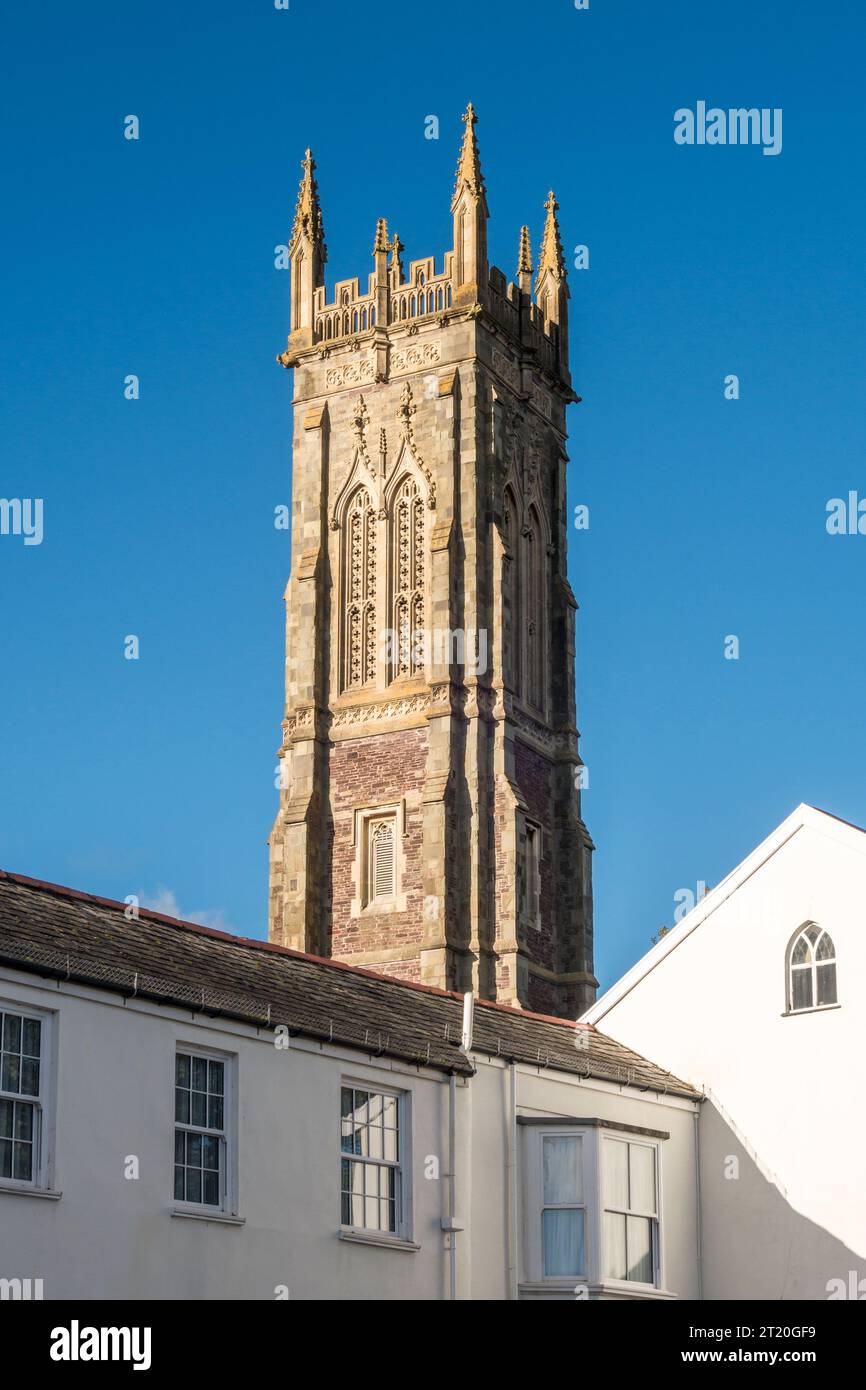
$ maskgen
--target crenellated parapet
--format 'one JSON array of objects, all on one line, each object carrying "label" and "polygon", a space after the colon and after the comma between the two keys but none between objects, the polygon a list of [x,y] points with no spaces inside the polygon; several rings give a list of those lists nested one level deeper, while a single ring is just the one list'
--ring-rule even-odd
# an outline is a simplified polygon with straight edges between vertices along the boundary
[{"label": "crenellated parapet", "polygon": [[325,245],[314,163],[310,150],[306,154],[290,246],[292,330],[285,351],[276,358],[285,368],[297,365],[308,351],[340,346],[413,326],[483,314],[524,354],[531,354],[543,370],[569,386],[567,330],[567,280],[553,194],[549,195],[534,296],[532,290],[532,263],[528,227],[522,227],[516,282],[509,282],[503,272],[487,262],[487,222],[489,216],[475,128],[478,119],[470,102],[463,119],[465,126],[452,199],[453,247],[445,252],[438,272],[433,255],[412,261],[405,275],[401,258],[402,245],[395,232],[389,241],[385,218],[377,222],[373,251],[374,268],[364,288],[358,276],[336,282],[330,295],[324,281]]}]

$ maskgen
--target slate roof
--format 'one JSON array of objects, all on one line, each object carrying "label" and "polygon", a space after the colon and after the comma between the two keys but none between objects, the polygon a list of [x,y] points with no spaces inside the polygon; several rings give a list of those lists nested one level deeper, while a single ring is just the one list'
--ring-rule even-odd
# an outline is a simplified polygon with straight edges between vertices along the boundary
[{"label": "slate roof", "polygon": [[[459,1050],[463,997],[259,941],[237,937],[140,908],[138,918],[128,920],[121,903],[0,870],[0,963],[19,970],[74,981],[132,997],[189,1008],[207,1017],[226,1017],[265,1027],[286,1024],[292,1033],[358,1048],[371,1056],[384,1055],[450,1072],[470,1074],[474,1064]],[[478,1000],[475,1011],[473,1051],[546,1068],[693,1099],[700,1093],[585,1023],[579,1025]]]}]

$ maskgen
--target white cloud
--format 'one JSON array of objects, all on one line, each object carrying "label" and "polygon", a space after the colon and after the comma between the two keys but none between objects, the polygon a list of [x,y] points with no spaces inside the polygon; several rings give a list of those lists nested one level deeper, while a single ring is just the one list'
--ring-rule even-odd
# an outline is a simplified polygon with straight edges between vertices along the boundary
[{"label": "white cloud", "polygon": [[160,886],[155,893],[140,892],[136,895],[142,908],[225,932],[232,932],[233,928],[222,910],[201,908],[185,910],[180,904],[173,890]]}]

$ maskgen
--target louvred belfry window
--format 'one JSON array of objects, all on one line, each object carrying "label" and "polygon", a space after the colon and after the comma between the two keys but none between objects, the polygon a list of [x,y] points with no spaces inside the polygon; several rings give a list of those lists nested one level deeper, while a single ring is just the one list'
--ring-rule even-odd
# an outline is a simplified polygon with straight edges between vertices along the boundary
[{"label": "louvred belfry window", "polygon": [[395,890],[395,825],[394,816],[371,822],[369,829],[369,900],[392,897]]},{"label": "louvred belfry window", "polygon": [[395,635],[395,647],[392,664],[392,678],[419,674],[423,670],[425,557],[424,504],[416,483],[412,478],[407,478],[399,487],[393,506],[392,520],[392,624]]},{"label": "louvred belfry window", "polygon": [[376,518],[369,493],[362,487],[353,496],[346,515],[343,564],[345,609],[343,639],[344,689],[374,683],[376,675]]}]

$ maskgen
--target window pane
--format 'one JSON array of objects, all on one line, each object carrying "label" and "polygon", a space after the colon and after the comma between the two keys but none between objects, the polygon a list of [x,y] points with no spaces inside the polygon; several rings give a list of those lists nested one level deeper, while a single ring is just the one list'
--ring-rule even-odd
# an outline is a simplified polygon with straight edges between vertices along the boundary
[{"label": "window pane", "polygon": [[836,964],[833,962],[818,966],[817,971],[817,987],[818,995],[817,1004],[822,1005],[837,1003],[836,976]]},{"label": "window pane", "polygon": [[353,1108],[353,1093],[351,1088],[343,1087],[341,1091],[341,1116],[345,1118],[351,1115]]},{"label": "window pane", "polygon": [[652,1222],[647,1218],[628,1216],[627,1221],[627,1232],[628,1280],[646,1283],[653,1283],[652,1234]]},{"label": "window pane", "polygon": [[201,1170],[198,1168],[189,1168],[186,1170],[187,1182],[187,1200],[193,1202],[201,1202]]},{"label": "window pane", "polygon": [[805,935],[813,946],[817,940],[820,933],[820,929],[812,923],[805,931]]},{"label": "window pane", "polygon": [[203,1194],[203,1202],[208,1205],[215,1206],[219,1206],[219,1176],[218,1172],[207,1170],[204,1175]]},{"label": "window pane", "polygon": [[812,973],[810,967],[803,969],[792,969],[791,973],[792,989],[792,1009],[796,1010],[813,1007],[812,990]]},{"label": "window pane", "polygon": [[811,952],[805,936],[801,935],[796,942],[791,959],[792,964],[796,965],[809,963],[811,959]]},{"label": "window pane", "polygon": [[13,1177],[23,1181],[32,1181],[32,1160],[33,1146],[27,1143],[14,1142]]},{"label": "window pane", "polygon": [[604,1215],[604,1266],[606,1278],[625,1279],[627,1274],[626,1243],[626,1215],[606,1211]]},{"label": "window pane", "polygon": [[0,1100],[0,1138],[11,1138],[12,1134],[13,1118],[13,1102],[6,1100]]},{"label": "window pane", "polygon": [[630,1175],[630,1194],[629,1209],[633,1211],[656,1213],[655,1187],[655,1150],[649,1146],[637,1144],[629,1144]]},{"label": "window pane", "polygon": [[201,1127],[205,1127],[207,1114],[207,1098],[205,1094],[197,1091],[192,1091],[191,1123]]},{"label": "window pane", "polygon": [[557,1210],[545,1210],[542,1215],[543,1253],[543,1271],[545,1276],[577,1276],[584,1272],[583,1250],[584,1212],[579,1209],[561,1209]]},{"label": "window pane", "polygon": [[15,1104],[14,1131],[14,1137],[19,1140],[31,1141],[33,1137],[33,1107],[28,1104]]},{"label": "window pane", "polygon": [[175,1111],[175,1117],[178,1122],[183,1123],[190,1123],[190,1092],[178,1087],[175,1091],[176,1102]]},{"label": "window pane", "polygon": [[207,1135],[202,1137],[202,1165],[205,1169],[218,1170],[219,1165],[220,1142],[216,1137]]},{"label": "window pane", "polygon": [[383,1155],[383,1136],[381,1128],[378,1122],[370,1126],[368,1133],[369,1151],[369,1156],[377,1159],[381,1159]]},{"label": "window pane", "polygon": [[175,1131],[175,1163],[183,1165],[185,1161],[185,1135],[183,1131]]},{"label": "window pane", "polygon": [[206,1092],[207,1088],[207,1063],[206,1059],[196,1057],[191,1058],[192,1066],[191,1072],[192,1078],[192,1086],[194,1090]]},{"label": "window pane", "polygon": [[12,1142],[8,1139],[0,1139],[0,1177],[5,1178],[11,1178],[12,1174]]},{"label": "window pane", "polygon": [[21,1060],[21,1093],[27,1095],[38,1096],[39,1090],[39,1062],[32,1058],[26,1057]]},{"label": "window pane", "polygon": [[224,1091],[224,1063],[216,1061],[209,1061],[208,1065],[209,1089],[212,1094],[222,1096]]},{"label": "window pane", "polygon": [[190,1058],[185,1054],[178,1054],[176,1060],[176,1081],[178,1085],[189,1087],[190,1079]]},{"label": "window pane", "polygon": [[175,1177],[174,1192],[175,1200],[184,1201],[184,1175],[185,1171],[183,1167],[179,1166],[175,1166]]},{"label": "window pane", "polygon": [[25,1055],[36,1058],[40,1057],[41,1024],[39,1020],[25,1018],[23,1026],[22,1050]]},{"label": "window pane", "polygon": [[605,1205],[620,1208],[629,1208],[628,1158],[628,1142],[614,1140],[604,1140],[603,1145],[605,1176]]},{"label": "window pane", "polygon": [[17,1093],[20,1087],[20,1060],[18,1056],[4,1053],[2,1060],[2,1069],[0,1069],[0,1090]]},{"label": "window pane", "polygon": [[186,1137],[187,1143],[187,1163],[192,1166],[201,1167],[202,1135],[189,1132]]},{"label": "window pane", "polygon": [[211,1096],[208,1100],[208,1128],[221,1130],[223,1127],[223,1100],[222,1096]]},{"label": "window pane", "polygon": [[582,1201],[581,1140],[579,1136],[543,1137],[543,1205]]},{"label": "window pane", "polygon": [[815,954],[818,961],[827,960],[831,960],[835,958],[835,950],[832,940],[826,932],[822,934]]},{"label": "window pane", "polygon": [[19,1053],[21,1049],[21,1018],[10,1014],[5,1014],[3,1025],[3,1051]]},{"label": "window pane", "polygon": [[383,1155],[385,1159],[393,1162],[397,1161],[399,1156],[398,1149],[398,1135],[396,1129],[386,1129],[384,1132],[384,1150]]}]

